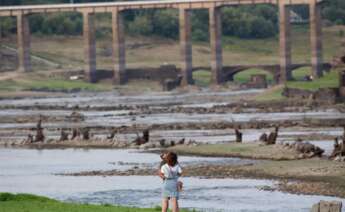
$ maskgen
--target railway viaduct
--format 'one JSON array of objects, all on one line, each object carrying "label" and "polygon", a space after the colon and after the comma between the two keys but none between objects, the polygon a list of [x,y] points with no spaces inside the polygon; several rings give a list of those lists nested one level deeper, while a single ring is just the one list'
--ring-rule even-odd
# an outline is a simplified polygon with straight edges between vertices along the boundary
[{"label": "railway viaduct", "polygon": [[31,71],[30,49],[30,31],[28,18],[31,14],[44,13],[80,12],[83,16],[83,35],[84,43],[85,71],[88,81],[93,82],[97,82],[96,55],[94,15],[97,13],[112,13],[112,37],[113,59],[113,80],[114,84],[123,84],[127,82],[125,48],[125,40],[123,18],[123,10],[158,9],[173,8],[179,10],[179,30],[181,63],[182,85],[187,85],[193,83],[192,73],[193,69],[190,14],[192,10],[199,9],[207,9],[209,12],[209,26],[211,53],[210,63],[212,80],[212,84],[220,84],[226,80],[227,70],[223,68],[221,34],[221,8],[228,6],[262,4],[269,4],[276,5],[279,9],[279,44],[280,60],[278,70],[279,82],[282,83],[292,79],[292,70],[295,66],[292,64],[291,45],[291,35],[290,10],[292,5],[309,5],[310,15],[310,25],[311,59],[312,74],[314,78],[318,78],[322,76],[323,71],[322,50],[322,28],[320,4],[323,0],[160,0],[154,1],[133,1],[123,2],[101,3],[67,4],[24,6],[18,6],[0,7],[0,16],[14,16],[17,20],[17,42],[19,66],[18,71],[28,72]]}]

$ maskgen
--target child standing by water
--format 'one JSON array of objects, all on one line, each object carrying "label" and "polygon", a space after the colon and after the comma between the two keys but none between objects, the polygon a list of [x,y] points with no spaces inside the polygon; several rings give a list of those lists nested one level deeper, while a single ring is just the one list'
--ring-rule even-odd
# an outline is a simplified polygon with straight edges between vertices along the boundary
[{"label": "child standing by water", "polygon": [[179,192],[182,188],[181,182],[178,181],[178,179],[181,175],[182,174],[182,170],[179,164],[178,165],[177,155],[174,153],[170,152],[165,155],[165,160],[166,164],[165,164],[161,167],[159,175],[163,180],[163,185],[162,194],[163,198],[162,203],[162,212],[167,212],[167,211],[169,207],[169,200],[171,200],[172,206],[172,211],[174,212],[178,212],[179,210],[178,200],[179,196]]}]

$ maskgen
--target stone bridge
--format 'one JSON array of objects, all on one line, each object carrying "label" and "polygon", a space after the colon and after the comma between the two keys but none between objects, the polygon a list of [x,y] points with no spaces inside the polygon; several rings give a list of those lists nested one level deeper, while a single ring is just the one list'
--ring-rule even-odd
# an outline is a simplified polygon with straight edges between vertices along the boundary
[{"label": "stone bridge", "polygon": [[[258,69],[266,71],[273,75],[273,78],[275,82],[280,82],[280,65],[278,64],[255,64],[253,65],[239,65],[223,66],[222,72],[221,74],[224,81],[224,82],[229,81],[233,81],[236,74],[250,69]],[[313,65],[306,63],[302,63],[298,64],[291,64],[288,71],[292,72],[298,69],[304,67],[310,67]],[[332,67],[330,63],[323,63],[322,66],[322,70],[328,72],[329,72]],[[210,67],[193,67],[193,72],[203,70],[211,70]],[[290,74],[292,77],[292,73]]]},{"label": "stone bridge", "polygon": [[[296,5],[309,5],[310,25],[311,59],[312,73],[315,79],[322,76],[323,67],[322,54],[322,29],[320,4],[323,0],[167,0],[163,1],[136,1],[97,3],[74,4],[40,5],[30,6],[18,6],[0,7],[0,16],[9,16],[16,17],[17,21],[17,42],[19,66],[18,71],[31,71],[30,44],[30,37],[29,16],[33,14],[38,14],[72,12],[80,12],[83,16],[83,28],[85,64],[85,70],[87,78],[90,82],[96,82],[98,77],[96,65],[96,45],[94,19],[96,13],[112,13],[112,19],[113,75],[113,82],[116,84],[125,84],[128,78],[127,74],[126,61],[125,37],[123,19],[123,11],[129,10],[160,9],[172,8],[179,10],[180,49],[181,61],[180,65],[182,76],[182,85],[193,84],[192,74],[193,70],[192,59],[191,24],[190,18],[192,10],[201,9],[207,9],[209,12],[209,28],[211,52],[210,65],[213,84],[218,84],[223,82],[232,77],[234,73],[249,68],[245,66],[238,66],[235,68],[225,68],[225,74],[223,74],[223,66],[221,37],[222,33],[221,25],[221,9],[224,7],[242,5],[270,4],[275,5],[279,8],[279,27],[280,31],[279,38],[280,64],[274,67],[275,70],[279,70],[279,81],[282,82],[292,79],[291,71],[294,66],[292,63],[290,13],[291,6]],[[274,68],[262,65],[261,68],[269,70]]]}]

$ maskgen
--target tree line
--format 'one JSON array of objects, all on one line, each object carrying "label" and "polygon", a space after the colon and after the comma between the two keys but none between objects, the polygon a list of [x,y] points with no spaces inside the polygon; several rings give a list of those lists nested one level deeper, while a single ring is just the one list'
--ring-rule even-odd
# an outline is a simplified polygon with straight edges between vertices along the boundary
[{"label": "tree line", "polygon": [[[275,37],[278,33],[278,12],[277,7],[270,5],[257,5],[253,6],[249,6],[227,7],[222,9],[222,17],[223,35],[250,39]],[[179,32],[178,11],[172,9],[160,10],[146,9],[148,10],[126,11],[124,15],[126,32],[135,35],[155,35],[173,39],[177,39]],[[53,35],[51,34],[64,35],[81,35],[82,31],[82,18],[81,14],[75,13],[59,13],[55,14],[48,14],[43,15],[37,14],[30,16],[30,28],[32,33],[36,34]],[[192,24],[192,39],[198,41],[203,41],[208,39],[208,10],[196,10],[192,12],[191,22]],[[334,24],[345,24],[345,0],[327,0],[322,9],[323,18]],[[72,0],[0,0],[0,6],[13,5],[26,5],[37,4],[70,3]],[[111,32],[110,26],[111,18],[109,14],[97,14],[97,23],[101,23],[97,31],[97,37],[109,36]],[[0,25],[2,34],[6,35],[15,32],[15,18],[0,18]],[[303,18],[307,19],[309,15],[308,7],[304,6],[297,6],[292,9]],[[107,0],[73,0],[74,3],[99,2],[104,2]]]}]

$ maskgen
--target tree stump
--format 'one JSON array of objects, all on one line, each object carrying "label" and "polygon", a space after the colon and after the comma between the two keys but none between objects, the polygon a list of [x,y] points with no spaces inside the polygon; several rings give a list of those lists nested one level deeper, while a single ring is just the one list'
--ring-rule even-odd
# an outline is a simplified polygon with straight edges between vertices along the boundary
[{"label": "tree stump", "polygon": [[36,135],[34,141],[35,142],[44,142],[45,138],[43,131],[42,124],[42,117],[40,116],[38,123],[37,121],[36,130]]},{"label": "tree stump", "polygon": [[275,127],[275,131],[270,133],[267,139],[267,143],[268,145],[272,145],[275,144],[278,136],[279,127]]},{"label": "tree stump", "polygon": [[110,136],[107,136],[107,139],[114,139],[115,135],[117,134],[117,130],[115,129],[114,128],[111,132]]},{"label": "tree stump", "polygon": [[68,139],[68,135],[69,137],[68,133],[67,133],[63,130],[61,130],[60,139],[58,140],[63,141],[69,140]]},{"label": "tree stump", "polygon": [[90,138],[90,130],[88,128],[84,128],[82,132],[83,141],[84,140],[89,140]]},{"label": "tree stump", "polygon": [[141,137],[138,136],[132,143],[134,143],[138,146],[142,145],[149,142],[149,130],[147,129],[143,131],[143,136]]},{"label": "tree stump", "polygon": [[146,141],[144,142],[149,142],[149,130],[147,129],[143,131],[143,139]]},{"label": "tree stump", "polygon": [[242,141],[242,135],[243,135],[239,130],[238,128],[235,129],[236,141],[237,143],[241,143]]},{"label": "tree stump", "polygon": [[259,141],[266,143],[268,139],[268,137],[266,133],[264,133],[259,137]]},{"label": "tree stump", "polygon": [[72,135],[71,140],[73,140],[80,137],[80,130],[75,128],[72,130]]},{"label": "tree stump", "polygon": [[30,144],[34,142],[34,138],[33,135],[29,134],[28,133],[27,139],[23,142],[26,144]]},{"label": "tree stump", "polygon": [[330,157],[330,158],[334,158],[341,153],[341,145],[339,143],[338,138],[337,136],[334,140],[333,151]]}]

